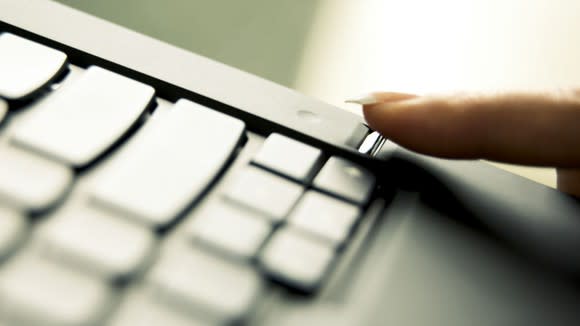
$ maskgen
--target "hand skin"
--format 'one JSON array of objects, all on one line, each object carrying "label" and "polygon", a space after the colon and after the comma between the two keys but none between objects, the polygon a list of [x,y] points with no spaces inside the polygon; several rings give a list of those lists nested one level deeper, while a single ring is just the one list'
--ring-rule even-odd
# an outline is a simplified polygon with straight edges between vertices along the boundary
[{"label": "hand skin", "polygon": [[417,152],[438,157],[462,159],[484,159],[519,164],[556,167],[558,176],[558,190],[580,197],[580,89],[539,93],[514,93],[477,95],[473,94],[457,94],[449,96],[418,96],[400,93],[373,93],[365,98],[367,104],[363,106],[364,116],[370,127],[402,146]]}]

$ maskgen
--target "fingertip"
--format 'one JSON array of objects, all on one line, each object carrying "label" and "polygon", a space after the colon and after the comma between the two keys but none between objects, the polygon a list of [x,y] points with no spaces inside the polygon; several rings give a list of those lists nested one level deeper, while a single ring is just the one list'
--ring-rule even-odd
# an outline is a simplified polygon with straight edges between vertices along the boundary
[{"label": "fingertip", "polygon": [[355,96],[345,100],[345,103],[350,103],[364,105],[362,106],[376,104],[380,102],[378,98],[379,97],[376,97],[374,93],[366,93],[356,96]]},{"label": "fingertip", "polygon": [[417,97],[417,95],[405,93],[393,92],[371,92],[349,98],[345,100],[345,103],[349,103],[358,104],[365,106],[370,105],[374,105],[382,103],[391,102],[409,99]]},{"label": "fingertip", "polygon": [[401,107],[405,107],[403,102],[419,97],[414,94],[395,92],[374,92],[368,94],[367,98],[373,97],[374,101],[363,104],[363,114],[367,122],[371,128],[384,134],[388,132],[392,128],[389,128],[391,116],[392,116],[391,112],[394,105]]},{"label": "fingertip", "polygon": [[428,96],[420,97],[414,96],[401,100],[363,106],[363,114],[370,128],[377,131],[390,140],[408,149],[422,153],[441,157],[472,156],[465,148],[462,134],[469,133],[472,129],[466,131],[465,123],[444,98]]},{"label": "fingertip", "polygon": [[375,92],[371,94],[377,99],[377,103],[384,103],[401,101],[416,98],[419,96],[415,94],[396,92]]},{"label": "fingertip", "polygon": [[389,137],[394,134],[398,134],[397,130],[403,128],[402,124],[406,119],[407,111],[412,105],[418,101],[419,97],[410,94],[392,93],[382,93],[376,97],[385,100],[378,103],[363,106],[363,114],[368,124],[372,129],[380,132],[385,136]]},{"label": "fingertip", "polygon": [[388,109],[387,105],[380,103],[382,104],[364,105],[362,108],[363,115],[368,125],[374,130],[381,132],[385,129],[387,129],[383,126],[389,123],[388,118],[388,113],[385,113]]}]

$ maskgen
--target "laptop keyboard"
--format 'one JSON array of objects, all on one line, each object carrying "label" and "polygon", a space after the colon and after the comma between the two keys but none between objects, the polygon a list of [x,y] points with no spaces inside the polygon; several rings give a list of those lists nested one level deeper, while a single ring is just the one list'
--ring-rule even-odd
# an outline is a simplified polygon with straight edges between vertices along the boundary
[{"label": "laptop keyboard", "polygon": [[274,132],[246,159],[239,158],[246,149],[249,134],[243,121],[182,98],[173,104],[155,96],[153,87],[96,66],[83,69],[68,63],[65,53],[5,32],[0,37],[0,322],[9,325],[177,325],[242,323],[257,306],[266,291],[276,288],[313,295],[322,287],[368,205],[375,186],[374,176],[363,168],[339,157],[328,157],[319,149]]}]

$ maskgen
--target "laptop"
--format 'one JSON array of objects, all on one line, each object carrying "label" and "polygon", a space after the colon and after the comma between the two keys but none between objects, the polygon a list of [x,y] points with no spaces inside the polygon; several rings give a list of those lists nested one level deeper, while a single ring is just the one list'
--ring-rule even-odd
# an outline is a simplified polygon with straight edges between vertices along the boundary
[{"label": "laptop", "polygon": [[0,311],[0,325],[579,325],[580,321],[580,202],[575,198],[481,162],[444,160],[423,156],[398,147],[366,127],[361,117],[267,80],[52,1],[0,0]]}]

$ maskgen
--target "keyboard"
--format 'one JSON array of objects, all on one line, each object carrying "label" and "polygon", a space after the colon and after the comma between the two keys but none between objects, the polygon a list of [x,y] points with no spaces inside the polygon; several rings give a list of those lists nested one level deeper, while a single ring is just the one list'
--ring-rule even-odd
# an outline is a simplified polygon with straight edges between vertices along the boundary
[{"label": "keyboard", "polygon": [[[377,177],[362,165],[282,132],[258,133],[244,120],[186,98],[163,98],[152,85],[96,64],[79,64],[69,53],[11,32],[0,33],[0,325],[152,325],[247,324],[266,302],[267,293],[282,291],[308,298],[314,297],[324,288],[376,197]],[[376,134],[371,139],[370,147],[377,142]]]}]

